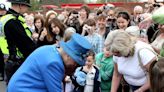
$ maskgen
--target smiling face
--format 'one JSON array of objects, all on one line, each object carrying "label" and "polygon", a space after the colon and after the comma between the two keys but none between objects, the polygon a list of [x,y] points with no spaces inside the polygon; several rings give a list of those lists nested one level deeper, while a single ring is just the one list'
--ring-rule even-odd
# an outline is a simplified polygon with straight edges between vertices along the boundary
[{"label": "smiling face", "polygon": [[117,25],[119,29],[126,29],[128,26],[129,22],[130,21],[123,18],[124,17],[121,17],[117,18],[117,19],[116,23],[117,21]]},{"label": "smiling face", "polygon": [[52,32],[57,35],[61,32],[60,31],[59,27],[58,27],[53,23],[51,24]]},{"label": "smiling face", "polygon": [[106,57],[110,57],[112,55],[110,51],[109,51],[105,46],[103,50],[104,52],[104,56]]},{"label": "smiling face", "polygon": [[40,19],[37,19],[34,24],[35,24],[35,25],[37,29],[41,29],[42,25],[42,23]]},{"label": "smiling face", "polygon": [[87,56],[85,65],[89,67],[93,65],[94,61],[94,57],[92,55],[88,55],[90,56]]}]

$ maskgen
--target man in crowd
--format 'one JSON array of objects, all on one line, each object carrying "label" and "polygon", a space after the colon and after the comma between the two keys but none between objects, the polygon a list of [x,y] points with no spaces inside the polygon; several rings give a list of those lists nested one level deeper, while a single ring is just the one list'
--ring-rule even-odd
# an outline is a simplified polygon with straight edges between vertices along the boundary
[{"label": "man in crowd", "polygon": [[[3,22],[2,31],[4,32],[6,40],[7,40],[6,44],[7,44],[6,48],[0,48],[3,49],[3,50],[6,49],[9,51],[9,56],[8,60],[15,62],[20,61],[18,62],[23,62],[26,57],[27,59],[27,57],[36,47],[35,43],[32,41],[31,36],[31,32],[27,26],[25,22],[25,20],[22,14],[26,12],[30,6],[30,0],[7,0],[12,4],[7,13],[5,16],[1,17],[1,21]],[[19,66],[17,67],[9,66],[12,65],[7,63],[6,66],[7,82],[8,82],[13,73],[16,71]]]}]

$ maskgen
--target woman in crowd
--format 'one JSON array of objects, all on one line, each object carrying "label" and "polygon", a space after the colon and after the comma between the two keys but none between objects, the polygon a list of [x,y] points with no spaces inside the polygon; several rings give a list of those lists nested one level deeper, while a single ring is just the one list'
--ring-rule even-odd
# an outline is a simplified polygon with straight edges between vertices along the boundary
[{"label": "woman in crowd", "polygon": [[145,31],[146,30],[140,30],[138,26],[131,26],[125,29],[127,30],[124,30],[130,34],[130,35],[134,37],[134,39],[137,39],[144,42],[149,43],[148,40],[147,35]]},{"label": "woman in crowd", "polygon": [[100,75],[101,77],[101,83],[100,84],[101,88],[101,92],[110,92],[111,88],[112,79],[114,66],[113,62],[113,58],[112,53],[108,50],[107,49],[105,46],[103,52],[96,55],[96,64],[99,68]]},{"label": "woman in crowd", "polygon": [[72,92],[100,92],[100,80],[99,71],[97,67],[95,66],[94,65],[95,59],[95,55],[93,51],[90,51],[87,53],[85,66],[79,67],[76,69],[74,75],[72,76],[72,80],[75,86],[74,91]]},{"label": "woman in crowd", "polygon": [[51,10],[49,10],[46,14],[45,18],[46,16],[46,21],[45,22],[47,28],[48,23],[48,21],[49,23],[51,19],[56,18],[57,14],[55,11]]},{"label": "woman in crowd", "polygon": [[158,32],[156,29],[156,33],[154,35],[155,40],[151,43],[151,44],[157,53],[161,53],[160,52],[162,48],[163,43],[164,45],[164,13],[163,9],[164,11],[164,6],[160,8],[153,13],[152,18],[155,23],[158,23]]},{"label": "woman in crowd", "polygon": [[38,43],[39,46],[52,44],[56,43],[54,44],[58,44],[58,41],[62,40],[63,38],[64,33],[65,29],[65,25],[60,21],[56,18],[54,18],[48,23],[47,34],[46,31],[42,31],[42,32],[39,38]]},{"label": "woman in crowd", "polygon": [[26,23],[29,28],[32,33],[35,29],[33,23],[34,25],[34,16],[31,14],[25,16]]},{"label": "woman in crowd", "polygon": [[88,19],[88,18],[90,11],[89,7],[87,5],[83,5],[80,9],[79,12],[79,19],[78,17],[80,24],[81,26],[85,20]]},{"label": "woman in crowd", "polygon": [[127,12],[121,11],[123,12],[119,12],[117,16],[116,22],[116,26],[118,26],[115,28],[120,29],[124,29],[124,31],[127,27],[131,26],[131,21],[130,16]]},{"label": "woman in crowd", "polygon": [[149,90],[150,86],[149,80],[146,73],[149,69],[149,67],[152,61],[156,60],[156,56],[153,52],[153,48],[148,44],[138,40],[132,39],[132,36],[127,33],[128,32],[115,30],[115,31],[110,32],[105,42],[105,45],[107,45],[109,50],[113,53],[114,67],[114,72],[112,80],[112,85],[111,92],[117,92],[117,90],[119,86],[122,76],[129,85],[133,92],[147,92],[145,91]]},{"label": "woman in crowd", "polygon": [[71,27],[75,28],[77,33],[81,34],[80,25],[80,23],[78,19],[79,15],[77,10],[74,10],[70,11],[70,12],[68,16],[67,20],[65,24],[69,27]]},{"label": "woman in crowd", "polygon": [[164,92],[164,58],[159,58],[159,59],[153,62],[150,66],[150,68],[149,73],[150,77],[151,91],[154,92]]},{"label": "woman in crowd", "polygon": [[40,36],[42,31],[43,31],[44,27],[45,22],[44,24],[44,19],[42,15],[36,15],[34,19],[34,24],[35,30],[33,31],[32,38],[33,38],[35,42],[37,42],[39,37]]}]

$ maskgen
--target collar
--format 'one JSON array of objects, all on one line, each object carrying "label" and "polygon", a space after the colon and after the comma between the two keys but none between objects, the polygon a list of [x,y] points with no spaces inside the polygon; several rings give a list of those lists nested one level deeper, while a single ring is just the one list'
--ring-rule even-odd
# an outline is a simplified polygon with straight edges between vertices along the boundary
[{"label": "collar", "polygon": [[9,9],[7,12],[7,14],[12,14],[17,17],[20,16],[24,17],[23,16],[23,15],[10,8]]}]

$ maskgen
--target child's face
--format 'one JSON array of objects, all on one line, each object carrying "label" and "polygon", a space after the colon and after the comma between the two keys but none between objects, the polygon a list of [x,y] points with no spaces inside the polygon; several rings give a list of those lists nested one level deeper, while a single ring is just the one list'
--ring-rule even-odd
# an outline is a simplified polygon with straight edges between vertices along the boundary
[{"label": "child's face", "polygon": [[110,57],[112,55],[109,50],[108,51],[106,47],[104,47],[104,56],[106,57]]},{"label": "child's face", "polygon": [[94,57],[90,55],[88,56],[87,56],[86,60],[86,64],[87,66],[91,66],[94,62]]}]

